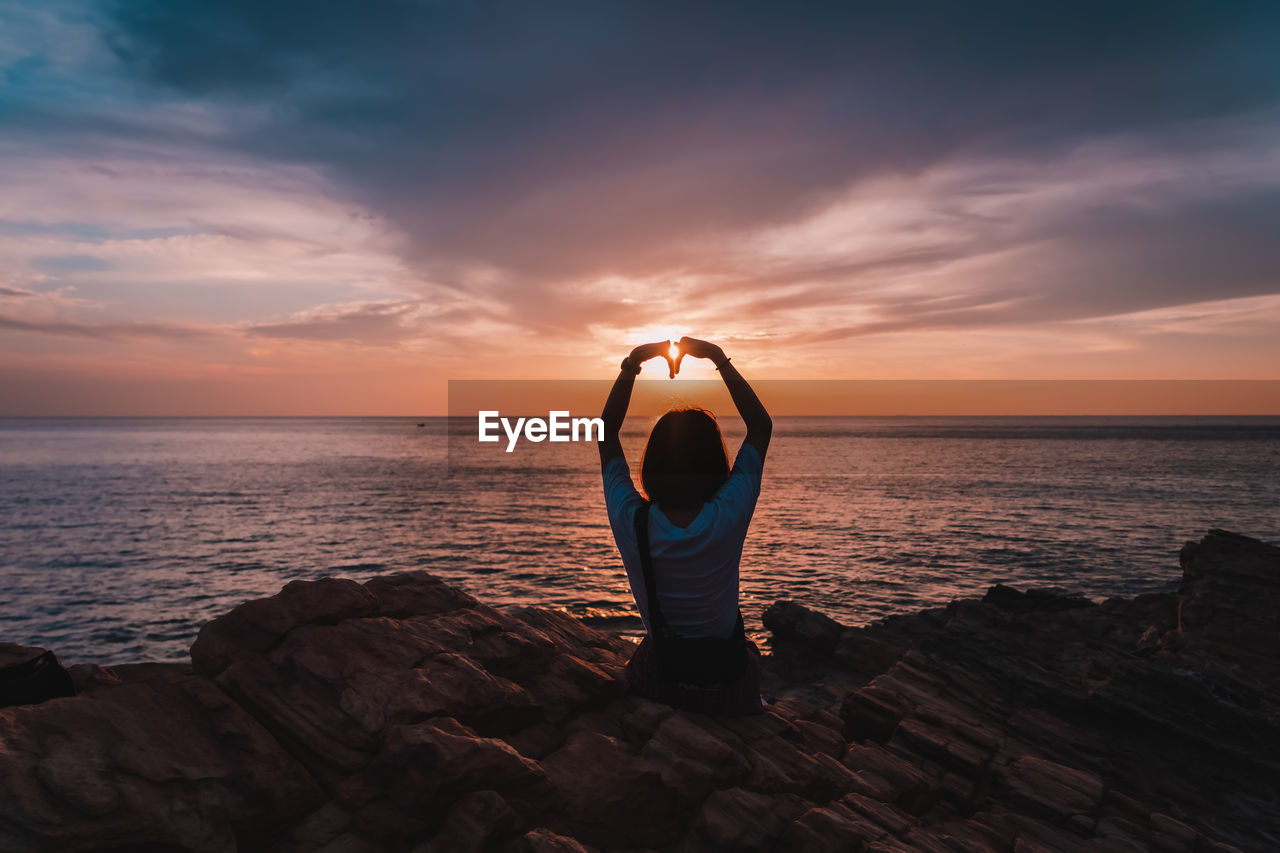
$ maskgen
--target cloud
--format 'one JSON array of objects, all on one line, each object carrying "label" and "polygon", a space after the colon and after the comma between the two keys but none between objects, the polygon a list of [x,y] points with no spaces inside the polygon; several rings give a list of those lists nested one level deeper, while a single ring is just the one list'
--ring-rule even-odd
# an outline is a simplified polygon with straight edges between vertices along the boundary
[{"label": "cloud", "polygon": [[915,178],[864,184],[825,212],[807,220],[754,234],[735,245],[735,271],[713,286],[714,299],[769,314],[772,326],[796,325],[795,340],[837,339],[915,329],[967,329],[1097,318],[1172,305],[1280,292],[1280,255],[1269,224],[1280,218],[1280,148],[1258,139],[1246,158],[1204,158],[1195,172],[1175,158],[1154,158],[1144,151],[1106,149],[1081,152],[1046,165],[1001,161],[957,162]]},{"label": "cloud", "polygon": [[954,158],[1046,158],[1098,137],[1139,136],[1149,148],[1192,153],[1222,144],[1214,121],[1275,107],[1279,91],[1274,43],[1280,12],[1273,4],[1078,3],[1047,10],[1042,4],[815,4],[799,9],[780,4],[508,4],[501,7],[397,3],[360,7],[342,3],[130,1],[112,6],[110,41],[129,68],[157,84],[230,110],[225,143],[258,156],[320,164],[358,201],[382,212],[412,237],[411,258],[434,278],[462,281],[474,265],[503,270],[511,290],[538,290],[546,281],[663,273],[699,265],[707,243],[727,234],[794,221],[819,210],[860,180],[886,173],[912,174]]},{"label": "cloud", "polygon": [[424,304],[417,300],[381,302],[339,306],[325,306],[305,312],[295,319],[284,322],[256,324],[248,327],[244,332],[252,337],[322,341],[349,341],[367,345],[384,346],[396,344],[409,339],[422,336],[423,331],[412,322],[423,313]]},{"label": "cloud", "polygon": [[37,257],[30,260],[31,265],[38,270],[54,273],[73,272],[97,272],[111,269],[111,264],[101,258],[90,255],[80,254],[66,254],[64,255]]},{"label": "cloud", "polygon": [[31,321],[0,315],[0,329],[46,335],[86,338],[101,340],[158,339],[179,341],[212,336],[217,334],[216,330],[190,325],[158,323],[108,323],[90,324],[59,320]]},{"label": "cloud", "polygon": [[[1174,353],[1177,337],[1226,353],[1224,324],[1248,312],[1213,312],[1215,336],[1195,305],[1242,304],[1280,292],[1272,225],[1280,215],[1280,54],[1280,7],[1267,3],[886,4],[653,3],[444,4],[150,0],[58,1],[0,8],[0,108],[9,118],[0,148],[0,292],[13,351],[34,352],[33,335],[58,336],[61,350],[122,353],[149,336],[157,353],[195,328],[208,344],[201,357],[261,365],[272,358],[413,360],[426,349],[434,371],[599,370],[616,364],[618,347],[647,336],[687,332],[732,342],[772,371],[877,362],[881,371],[1014,370],[1082,363],[1152,345]],[[1017,348],[1047,350],[1051,360],[1017,359]]]}]

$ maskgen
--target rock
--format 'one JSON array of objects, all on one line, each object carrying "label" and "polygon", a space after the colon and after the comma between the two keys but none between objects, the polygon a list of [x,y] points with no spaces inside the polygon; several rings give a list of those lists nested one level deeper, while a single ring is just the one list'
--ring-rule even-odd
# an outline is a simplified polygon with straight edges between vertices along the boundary
[{"label": "rock", "polygon": [[[855,745],[842,760],[857,775],[859,795],[890,799],[899,795],[899,788],[868,762],[873,744],[884,744],[936,784],[914,788],[909,812],[927,819],[943,819],[986,805],[1027,812],[1019,843],[1025,846],[1098,835],[1145,845],[1175,837],[1147,826],[1146,815],[1173,799],[1207,839],[1248,848],[1280,835],[1280,822],[1269,817],[1280,805],[1276,797],[1253,798],[1280,769],[1280,698],[1275,685],[1280,684],[1280,549],[1233,534],[1215,531],[1183,550],[1184,584],[1178,595],[1152,594],[1095,605],[1078,597],[997,587],[981,602],[960,602],[942,610],[891,619],[863,630],[847,629],[837,648],[870,638],[891,650],[879,653],[884,662],[899,657],[887,670],[859,666],[855,656],[837,654],[833,661],[814,649],[811,660],[828,660],[833,683],[858,674],[872,679],[845,692],[839,704],[845,734]],[[1108,816],[1098,798],[1108,785],[1120,785],[1149,803],[1140,817]],[[796,688],[812,696],[806,683]]]},{"label": "rock", "polygon": [[[522,804],[526,813],[539,813],[549,799],[548,781],[541,767],[499,739],[481,737],[452,718],[441,718],[389,730],[382,748],[365,769],[344,782],[337,791],[339,801],[356,812],[356,823],[362,834],[389,844],[424,838],[450,808],[455,832],[466,832],[467,806],[454,806],[457,801],[479,790],[497,793],[504,807],[510,800]],[[493,797],[470,803],[471,810],[486,807],[495,814],[504,811]]]},{"label": "rock", "polygon": [[1272,658],[1280,644],[1280,581],[1275,568],[1280,559],[1280,547],[1215,528],[1198,543],[1186,543],[1180,554],[1183,576],[1177,628],[1206,636],[1235,648]]},{"label": "rock", "polygon": [[1002,775],[1007,789],[1009,802],[1024,804],[1039,816],[1044,816],[1064,825],[1068,825],[1084,834],[1091,834],[1093,827],[1093,815],[1103,794],[1104,786],[1102,780],[1092,773],[1068,767],[1043,759],[1024,755],[1017,758],[1002,770]]},{"label": "rock", "polygon": [[11,643],[0,642],[0,669],[22,664],[35,659],[45,654],[47,650],[40,648]]},{"label": "rock", "polygon": [[582,844],[575,839],[557,834],[545,828],[538,828],[525,834],[518,849],[527,853],[593,853],[594,849]]},{"label": "rock", "polygon": [[1050,588],[1033,588],[1023,591],[1001,584],[997,584],[989,589],[982,601],[986,604],[991,604],[1003,611],[1015,613],[1054,612],[1094,606],[1093,602],[1082,596],[1068,594],[1061,590]]},{"label": "rock", "polygon": [[717,848],[732,851],[766,851],[774,848],[775,841],[787,824],[771,810],[772,803],[769,797],[741,788],[733,788],[714,793],[708,798],[696,818],[695,827],[699,835]]},{"label": "rock", "polygon": [[322,803],[322,790],[297,761],[288,755],[255,720],[211,683],[179,666],[150,671],[149,677],[101,685],[75,697],[0,710],[0,849],[10,853],[51,850],[70,851],[169,845],[192,851],[232,851],[249,839],[266,839]]},{"label": "rock", "polygon": [[18,705],[36,704],[56,698],[72,696],[76,694],[76,686],[71,675],[62,665],[55,655],[45,649],[8,643],[0,643],[0,708]]},{"label": "rock", "polygon": [[542,760],[541,765],[557,792],[562,815],[561,826],[579,840],[604,846],[613,838],[627,838],[632,846],[654,847],[672,843],[679,834],[684,812],[688,807],[664,781],[663,767],[641,756],[636,755],[615,739],[594,732],[581,732],[570,737],[563,747]]},{"label": "rock", "polygon": [[[623,667],[634,646],[555,610],[497,610],[423,572],[289,584],[275,597],[246,603],[205,626],[192,649],[192,664],[76,665],[67,670],[79,695],[0,710],[0,851],[158,849],[287,853],[432,853],[436,851],[728,850],[1010,851],[1135,850],[1219,851],[1269,849],[1280,835],[1280,634],[1280,548],[1215,530],[1182,550],[1183,588],[1097,604],[1061,592],[994,587],[983,597],[852,629],[792,601],[769,608],[775,653],[765,664],[772,704],[759,716],[720,718],[683,712],[625,693]],[[29,659],[35,649],[0,645],[0,659]]]},{"label": "rock", "polygon": [[418,571],[379,576],[371,579],[364,584],[364,590],[376,599],[376,611],[377,615],[404,618],[447,613],[479,607],[479,602],[469,594],[448,585],[444,581],[425,572]]},{"label": "rock", "polygon": [[749,763],[738,750],[714,736],[682,715],[672,714],[664,719],[644,746],[640,754],[658,768],[665,785],[686,801],[701,801],[715,789],[737,785],[748,772]]},{"label": "rock", "polygon": [[861,782],[854,790],[883,802],[892,803],[917,816],[925,814],[940,800],[941,794],[935,780],[906,758],[875,744],[849,749],[841,762],[853,771]]},{"label": "rock", "polygon": [[493,849],[515,833],[523,826],[524,820],[499,793],[491,790],[480,790],[472,793],[457,803],[440,829],[431,840],[414,847],[412,853],[451,853],[462,851]]},{"label": "rock", "polygon": [[292,844],[285,845],[282,849],[289,849],[293,847],[322,847],[347,832],[350,827],[352,818],[350,812],[335,803],[330,802],[325,804],[295,825],[291,831],[289,837]]},{"label": "rock", "polygon": [[824,614],[805,607],[793,601],[778,601],[769,607],[762,616],[763,623],[775,636],[800,643],[817,654],[826,656],[833,653],[844,631],[843,626]]},{"label": "rock", "polygon": [[869,741],[884,743],[889,740],[910,707],[898,698],[892,690],[880,689],[874,681],[863,689],[847,694],[840,707],[840,716],[844,723],[844,734],[850,741],[861,742]]},{"label": "rock", "polygon": [[814,807],[802,815],[786,830],[785,848],[797,850],[832,850],[861,848],[885,836],[886,830],[864,816],[856,813],[839,801],[822,807]]},{"label": "rock", "polygon": [[538,706],[545,711],[549,719],[560,722],[568,719],[585,708],[599,708],[610,700],[624,695],[627,688],[621,662],[605,667],[568,654],[561,654],[548,661],[543,671],[529,680],[530,694]]},{"label": "rock", "polygon": [[191,651],[192,661],[197,672],[210,677],[217,675],[243,652],[264,652],[272,648],[292,629],[302,624],[333,624],[343,619],[369,614],[377,608],[377,598],[357,583],[346,579],[325,578],[315,581],[291,581],[275,596],[248,602],[203,626]]},{"label": "rock", "polygon": [[344,833],[318,849],[317,853],[380,853],[381,848],[358,835],[354,833]]},{"label": "rock", "polygon": [[903,653],[903,649],[896,645],[880,641],[869,632],[862,629],[848,629],[840,637],[833,652],[841,665],[866,678],[872,678],[887,671],[896,663]]},{"label": "rock", "polygon": [[837,759],[843,755],[847,746],[846,741],[839,731],[834,730],[830,727],[806,720],[797,720],[793,723],[800,731],[807,751],[814,753],[822,753]]},{"label": "rock", "polygon": [[621,638],[596,631],[563,611],[524,607],[512,609],[511,615],[548,638],[559,648],[578,650],[585,659],[600,662],[619,662],[624,663],[634,649],[634,645]]},{"label": "rock", "polygon": [[748,789],[772,794],[788,792],[802,795],[811,788],[819,784],[823,776],[823,769],[814,756],[795,748],[791,742],[780,737],[758,739],[744,747],[750,769],[746,782]]},{"label": "rock", "polygon": [[501,631],[502,624],[484,613],[461,611],[426,620],[377,617],[350,620],[332,625],[298,625],[269,652],[245,651],[217,677],[217,683],[256,716],[316,773],[327,779],[367,764],[384,734],[393,727],[430,716],[450,716],[487,734],[514,730],[538,721],[542,712],[523,686],[485,671],[468,656],[451,650],[471,643],[477,633]]}]

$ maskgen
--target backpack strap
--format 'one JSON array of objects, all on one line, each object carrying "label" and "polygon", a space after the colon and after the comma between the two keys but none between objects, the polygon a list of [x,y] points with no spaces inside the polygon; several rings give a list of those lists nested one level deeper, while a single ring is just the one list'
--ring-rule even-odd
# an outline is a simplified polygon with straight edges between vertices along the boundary
[{"label": "backpack strap", "polygon": [[[637,510],[634,517],[634,530],[644,579],[651,626],[655,635],[670,637],[678,636],[666,620],[661,608],[656,588],[656,577],[653,569],[648,531],[651,504],[646,501]],[[745,629],[743,616],[739,608],[730,641],[736,644],[745,644]]]},{"label": "backpack strap", "polygon": [[662,612],[656,588],[656,580],[652,562],[648,530],[651,504],[647,501],[637,509],[634,518],[634,530],[644,579],[651,626],[655,634],[665,635],[673,633]]}]

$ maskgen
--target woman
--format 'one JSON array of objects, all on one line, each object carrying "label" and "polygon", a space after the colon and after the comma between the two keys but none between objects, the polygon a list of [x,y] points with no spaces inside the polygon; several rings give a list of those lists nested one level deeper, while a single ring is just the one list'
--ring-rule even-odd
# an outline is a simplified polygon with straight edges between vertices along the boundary
[{"label": "woman", "polygon": [[[641,345],[626,357],[603,410],[604,438],[599,444],[608,517],[647,633],[627,667],[627,677],[635,692],[679,707],[708,713],[737,714],[761,712],[759,689],[760,657],[756,646],[745,639],[739,607],[739,565],[743,544],[758,496],[772,425],[769,414],[719,346],[685,336],[678,342],[675,361],[670,358],[670,341]],[[686,355],[712,361],[725,383],[748,432],[731,470],[721,434],[713,415],[700,409],[673,410],[663,415],[650,434],[642,465],[641,479],[648,501],[635,490],[619,439],[636,377],[645,361],[666,356],[673,378]]]}]

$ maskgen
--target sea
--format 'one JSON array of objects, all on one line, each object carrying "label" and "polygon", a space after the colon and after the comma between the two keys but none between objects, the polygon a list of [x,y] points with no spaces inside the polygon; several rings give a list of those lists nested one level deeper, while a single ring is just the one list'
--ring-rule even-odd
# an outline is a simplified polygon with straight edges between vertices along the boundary
[{"label": "sea", "polygon": [[[338,576],[359,579],[406,570],[429,571],[496,606],[529,605],[563,609],[599,627],[635,638],[642,629],[607,523],[593,443],[522,444],[510,454],[441,418],[89,418],[0,420],[0,641],[47,647],[67,662],[184,661],[200,625],[245,600],[272,595],[290,580]],[[993,584],[1058,588],[1097,599],[1177,588],[1179,547],[1217,526],[1280,543],[1280,418],[778,417],[741,566],[741,603],[752,637],[767,642],[759,615],[775,600],[793,599],[853,626],[983,593]],[[651,421],[631,419],[622,440],[635,473]],[[735,418],[721,420],[731,457],[744,432]]]}]

